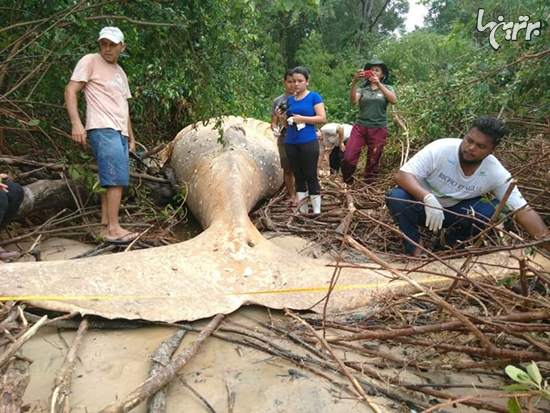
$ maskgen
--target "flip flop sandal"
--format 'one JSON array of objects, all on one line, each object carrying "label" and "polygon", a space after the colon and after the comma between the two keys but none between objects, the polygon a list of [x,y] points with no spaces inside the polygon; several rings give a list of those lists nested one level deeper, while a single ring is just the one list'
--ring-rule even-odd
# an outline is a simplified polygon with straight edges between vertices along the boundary
[{"label": "flip flop sandal", "polygon": [[[138,236],[139,234],[129,232],[117,238],[109,238],[105,237],[105,242],[109,244],[120,245],[126,245],[130,243],[135,240]],[[128,237],[133,234],[137,234],[135,236],[128,238]]]},{"label": "flip flop sandal", "polygon": [[20,253],[13,251],[4,250],[0,251],[0,261],[3,261],[4,263],[8,263],[17,258],[20,256]]}]

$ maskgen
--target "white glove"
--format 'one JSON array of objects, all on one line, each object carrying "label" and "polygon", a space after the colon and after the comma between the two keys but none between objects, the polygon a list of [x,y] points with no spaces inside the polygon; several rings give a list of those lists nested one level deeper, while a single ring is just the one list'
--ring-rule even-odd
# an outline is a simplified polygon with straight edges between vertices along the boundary
[{"label": "white glove", "polygon": [[272,128],[273,135],[278,138],[281,134],[281,132],[279,128]]},{"label": "white glove", "polygon": [[[298,131],[299,131],[305,127],[305,124],[303,123],[296,123],[296,127]],[[289,117],[287,120],[287,121],[289,125],[293,125],[295,122],[293,117]]]},{"label": "white glove", "polygon": [[435,196],[431,193],[424,197],[423,201],[425,205],[426,222],[425,225],[432,231],[436,231],[441,229],[443,224],[444,218],[444,213],[441,205]]}]

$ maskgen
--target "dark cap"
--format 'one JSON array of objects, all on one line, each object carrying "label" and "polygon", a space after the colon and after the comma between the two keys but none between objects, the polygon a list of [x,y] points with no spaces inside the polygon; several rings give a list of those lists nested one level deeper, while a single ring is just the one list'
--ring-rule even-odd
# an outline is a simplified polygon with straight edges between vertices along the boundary
[{"label": "dark cap", "polygon": [[387,81],[387,80],[389,76],[389,70],[386,64],[382,61],[377,59],[374,59],[369,62],[365,63],[364,70],[369,70],[374,66],[379,66],[381,67],[384,74],[383,80],[382,78],[381,81]]}]

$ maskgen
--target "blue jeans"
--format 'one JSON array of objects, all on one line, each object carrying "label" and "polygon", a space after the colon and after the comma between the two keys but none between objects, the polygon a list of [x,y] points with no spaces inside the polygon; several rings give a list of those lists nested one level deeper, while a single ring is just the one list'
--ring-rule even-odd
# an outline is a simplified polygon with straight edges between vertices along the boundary
[{"label": "blue jeans", "polygon": [[[451,247],[455,245],[457,241],[464,240],[481,232],[481,223],[476,220],[481,220],[487,223],[491,218],[499,202],[496,199],[490,202],[482,201],[482,196],[462,201],[451,207],[445,208],[444,215],[443,227],[448,228],[453,227],[447,233],[445,239],[447,246]],[[420,243],[420,234],[418,229],[419,225],[425,225],[426,218],[424,204],[411,203],[411,201],[419,201],[399,186],[389,191],[386,195],[386,204],[390,213],[402,232],[408,237],[416,243]],[[405,239],[403,241],[405,248],[407,254],[413,254],[416,247]],[[475,213],[475,219],[472,219],[472,209]],[[451,211],[461,216],[452,214],[447,211]]]},{"label": "blue jeans", "polygon": [[92,129],[87,131],[87,136],[98,164],[98,176],[102,187],[117,186],[123,186],[125,187],[129,185],[129,165],[128,138],[117,131],[113,129],[106,128],[104,129]]},{"label": "blue jeans", "polygon": [[5,191],[0,190],[0,229],[6,226],[12,219],[18,211],[19,207],[23,201],[24,195],[24,191],[22,187],[18,184],[14,182],[5,180],[3,182],[8,188],[8,193],[3,192]]}]

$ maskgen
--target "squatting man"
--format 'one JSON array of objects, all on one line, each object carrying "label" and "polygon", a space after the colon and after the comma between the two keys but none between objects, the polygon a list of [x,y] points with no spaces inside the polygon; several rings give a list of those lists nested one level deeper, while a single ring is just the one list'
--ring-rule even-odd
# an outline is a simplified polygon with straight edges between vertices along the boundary
[{"label": "squatting man", "polygon": [[[462,241],[481,232],[480,224],[487,223],[491,218],[496,208],[505,195],[511,182],[511,175],[492,153],[507,132],[506,126],[500,121],[491,117],[484,116],[475,120],[463,139],[447,138],[437,140],[427,145],[407,162],[393,177],[397,187],[389,191],[385,199],[390,212],[403,234],[416,243],[421,245],[421,239],[418,227],[423,224],[434,232],[446,227],[445,242],[447,247],[454,247],[458,241]],[[517,221],[530,236],[538,240],[550,239],[550,231],[538,213],[530,208],[518,189],[514,187],[506,202],[507,209],[516,211],[515,216]],[[404,238],[405,249],[408,254],[416,256],[421,254],[421,249]],[[489,202],[483,197],[491,192],[496,198]],[[543,245],[550,252],[550,241]]]}]

